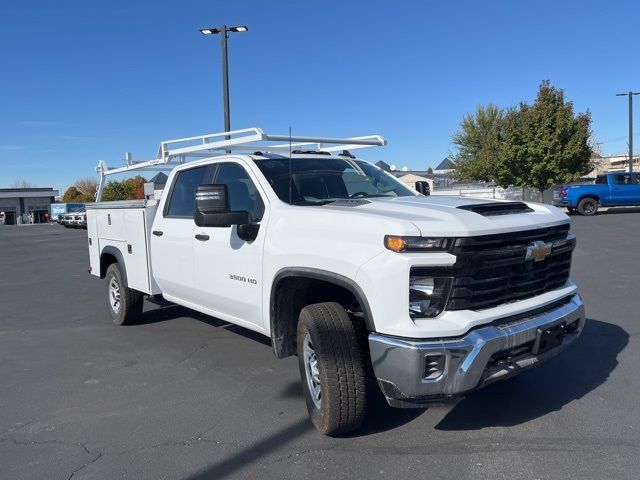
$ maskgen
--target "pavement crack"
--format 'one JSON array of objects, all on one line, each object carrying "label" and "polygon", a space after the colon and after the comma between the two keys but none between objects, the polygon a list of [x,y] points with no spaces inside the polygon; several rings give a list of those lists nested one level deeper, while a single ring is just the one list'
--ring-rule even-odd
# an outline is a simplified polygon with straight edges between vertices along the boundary
[{"label": "pavement crack", "polygon": [[104,455],[100,452],[97,452],[96,456],[90,461],[84,464],[78,468],[72,471],[67,480],[71,480],[77,472],[78,472],[84,469],[90,465],[94,463]]},{"label": "pavement crack", "polygon": [[212,338],[204,344],[199,346],[191,352],[183,359],[179,361],[176,365],[180,365],[190,360],[199,352],[207,347],[216,340],[216,338]]}]

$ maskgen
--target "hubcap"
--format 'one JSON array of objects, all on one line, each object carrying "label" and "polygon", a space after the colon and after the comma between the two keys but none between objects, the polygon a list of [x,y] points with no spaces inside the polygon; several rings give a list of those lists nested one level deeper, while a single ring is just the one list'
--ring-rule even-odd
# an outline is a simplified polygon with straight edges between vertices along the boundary
[{"label": "hubcap", "polygon": [[111,278],[109,285],[109,300],[111,307],[116,314],[119,313],[121,303],[120,302],[120,288],[116,278]]},{"label": "hubcap", "polygon": [[316,408],[320,409],[321,403],[321,386],[318,363],[316,355],[309,333],[308,332],[304,334],[303,343],[303,351],[305,370],[308,389],[312,399]]}]

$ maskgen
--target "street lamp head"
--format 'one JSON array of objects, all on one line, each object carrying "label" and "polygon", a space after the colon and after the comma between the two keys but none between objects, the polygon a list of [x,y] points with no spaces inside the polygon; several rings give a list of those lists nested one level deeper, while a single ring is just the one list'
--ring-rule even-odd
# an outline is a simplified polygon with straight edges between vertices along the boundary
[{"label": "street lamp head", "polygon": [[228,28],[229,31],[236,32],[244,32],[248,31],[248,27],[245,25],[241,25],[239,26],[233,26]]},{"label": "street lamp head", "polygon": [[220,32],[220,30],[216,28],[202,28],[204,29],[200,29],[200,32],[205,35],[209,35],[216,34]]}]

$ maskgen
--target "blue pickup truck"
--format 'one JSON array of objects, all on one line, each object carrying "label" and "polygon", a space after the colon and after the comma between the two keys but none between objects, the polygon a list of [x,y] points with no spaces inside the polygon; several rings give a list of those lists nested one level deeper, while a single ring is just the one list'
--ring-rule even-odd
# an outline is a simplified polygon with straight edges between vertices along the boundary
[{"label": "blue pickup truck", "polygon": [[600,207],[633,206],[640,206],[640,175],[636,173],[624,173],[611,173],[604,175],[598,175],[594,184],[569,185],[558,187],[554,192],[554,205],[566,207],[570,213],[579,213],[583,215],[594,215]]}]

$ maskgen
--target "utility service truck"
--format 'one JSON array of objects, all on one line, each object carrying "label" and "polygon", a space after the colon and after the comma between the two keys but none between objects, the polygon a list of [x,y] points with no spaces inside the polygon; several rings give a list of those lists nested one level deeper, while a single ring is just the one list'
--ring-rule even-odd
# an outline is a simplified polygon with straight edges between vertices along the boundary
[{"label": "utility service truck", "polygon": [[[96,203],[87,205],[90,273],[105,280],[105,297],[109,315],[117,325],[135,323],[142,314],[144,297],[155,296],[269,336],[278,359],[297,354],[304,396],[312,422],[321,433],[332,435],[357,429],[362,423],[371,386],[381,390],[391,407],[423,407],[451,400],[500,379],[508,378],[553,356],[575,341],[586,323],[583,304],[569,273],[575,241],[566,215],[553,206],[531,203],[423,196],[384,171],[354,156],[350,151],[387,144],[381,136],[337,138],[276,136],[254,128],[163,142],[155,159],[111,169],[102,161],[97,169],[101,179]],[[100,202],[106,176],[142,169],[171,170],[160,199],[117,202]]]}]

